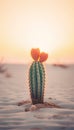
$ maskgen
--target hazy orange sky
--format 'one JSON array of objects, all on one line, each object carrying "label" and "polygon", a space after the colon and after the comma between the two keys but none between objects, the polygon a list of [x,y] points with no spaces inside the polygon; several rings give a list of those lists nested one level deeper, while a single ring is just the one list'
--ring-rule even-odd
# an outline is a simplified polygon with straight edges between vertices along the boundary
[{"label": "hazy orange sky", "polygon": [[30,61],[30,49],[33,48],[38,47],[42,50],[40,51],[45,51],[49,53],[49,57],[47,61],[48,62],[55,60],[60,60],[69,62],[74,62],[74,0],[0,0],[0,57],[5,57],[6,61],[11,62],[22,62],[26,63]]}]

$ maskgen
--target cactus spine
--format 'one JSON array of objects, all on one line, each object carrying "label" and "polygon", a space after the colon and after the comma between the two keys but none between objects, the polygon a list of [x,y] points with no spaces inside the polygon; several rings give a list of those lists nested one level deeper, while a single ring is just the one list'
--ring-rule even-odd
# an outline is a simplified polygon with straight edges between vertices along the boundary
[{"label": "cactus spine", "polygon": [[43,62],[48,58],[48,54],[43,52],[41,54],[39,48],[35,48],[37,49],[32,49],[31,51],[31,55],[34,60],[31,66],[30,65],[29,74],[29,82],[30,92],[32,103],[33,104],[43,103],[44,101],[44,95],[45,81],[45,70],[42,62]]}]

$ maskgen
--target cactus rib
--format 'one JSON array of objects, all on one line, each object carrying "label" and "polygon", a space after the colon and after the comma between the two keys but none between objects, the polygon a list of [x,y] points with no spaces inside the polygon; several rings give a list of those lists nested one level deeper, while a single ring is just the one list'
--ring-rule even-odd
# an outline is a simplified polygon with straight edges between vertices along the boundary
[{"label": "cactus rib", "polygon": [[31,96],[32,102],[33,104],[42,103],[43,103],[44,96],[44,92],[45,80],[45,74],[44,67],[42,63],[38,61],[34,61],[31,66],[30,68],[29,75],[29,84]]}]

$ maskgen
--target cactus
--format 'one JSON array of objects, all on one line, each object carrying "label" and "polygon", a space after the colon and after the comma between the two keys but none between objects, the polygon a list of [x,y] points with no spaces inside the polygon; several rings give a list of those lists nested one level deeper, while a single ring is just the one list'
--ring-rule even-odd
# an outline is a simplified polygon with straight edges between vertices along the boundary
[{"label": "cactus", "polygon": [[30,92],[32,101],[32,105],[33,104],[43,103],[44,101],[44,95],[45,81],[45,71],[44,66],[42,62],[43,62],[48,58],[48,54],[43,52],[41,54],[40,51],[37,47],[37,49],[32,49],[31,52],[32,57],[34,60],[31,66],[30,65],[29,74],[29,82]]}]

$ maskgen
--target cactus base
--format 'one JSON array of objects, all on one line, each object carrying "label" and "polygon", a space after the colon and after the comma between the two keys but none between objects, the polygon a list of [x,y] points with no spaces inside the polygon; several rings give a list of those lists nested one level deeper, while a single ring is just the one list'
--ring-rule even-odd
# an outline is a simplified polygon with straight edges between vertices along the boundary
[{"label": "cactus base", "polygon": [[44,103],[42,98],[41,100],[39,99],[32,99],[32,103],[33,105],[38,104],[43,104]]}]

